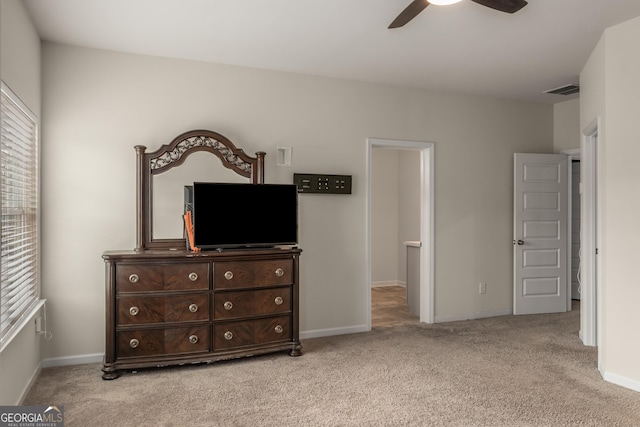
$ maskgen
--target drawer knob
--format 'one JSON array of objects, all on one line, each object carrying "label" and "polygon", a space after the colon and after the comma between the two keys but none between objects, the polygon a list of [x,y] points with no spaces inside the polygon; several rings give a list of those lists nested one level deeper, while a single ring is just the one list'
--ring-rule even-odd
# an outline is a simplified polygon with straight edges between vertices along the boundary
[{"label": "drawer knob", "polygon": [[282,297],[278,296],[279,297],[276,297],[274,301],[276,305],[281,305],[283,302],[284,301]]},{"label": "drawer knob", "polygon": [[230,301],[226,301],[224,304],[224,308],[227,310],[231,310],[233,307],[233,303]]},{"label": "drawer knob", "polygon": [[281,277],[284,275],[284,270],[281,268],[277,268],[275,271],[276,276]]},{"label": "drawer knob", "polygon": [[196,304],[190,304],[189,307],[189,311],[193,313],[197,312],[198,310],[198,305]]},{"label": "drawer knob", "polygon": [[193,272],[188,275],[190,276],[188,276],[191,281],[196,281],[198,278],[198,274],[194,272]]},{"label": "drawer knob", "polygon": [[198,341],[198,337],[195,335],[191,335],[189,338],[189,342],[193,344],[196,344]]},{"label": "drawer knob", "polygon": [[131,339],[129,343],[130,347],[133,349],[137,348],[139,345],[139,340],[135,339]]},{"label": "drawer knob", "polygon": [[280,325],[276,325],[274,329],[276,333],[281,334],[283,331],[283,327]]},{"label": "drawer knob", "polygon": [[133,307],[130,307],[129,311],[132,316],[134,316],[138,315],[139,311],[139,308],[135,306],[131,306]]},{"label": "drawer knob", "polygon": [[226,271],[224,275],[225,279],[230,280],[234,277],[234,275],[232,271]]},{"label": "drawer knob", "polygon": [[129,281],[132,283],[137,283],[139,280],[139,276],[136,274],[131,274],[129,277]]},{"label": "drawer knob", "polygon": [[226,333],[225,331],[224,338],[227,340],[231,340],[233,337],[233,333],[231,331],[227,331]]}]

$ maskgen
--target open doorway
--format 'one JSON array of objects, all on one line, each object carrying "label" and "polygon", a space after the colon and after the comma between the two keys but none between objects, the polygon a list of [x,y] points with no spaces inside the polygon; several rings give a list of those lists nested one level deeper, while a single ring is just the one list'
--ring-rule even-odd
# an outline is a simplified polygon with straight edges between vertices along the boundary
[{"label": "open doorway", "polygon": [[[369,309],[368,327],[372,327],[372,291],[382,295],[384,304],[393,311],[396,304],[398,318],[433,323],[433,143],[395,140],[368,139],[367,163],[367,284],[365,300]],[[407,280],[407,244],[408,240],[420,242],[419,254],[416,259],[418,276]],[[409,313],[406,301],[408,295],[407,285],[418,293],[411,293],[415,303],[414,313]],[[412,180],[407,184],[406,179]]]},{"label": "open doorway", "polygon": [[571,279],[570,283],[571,289],[571,299],[574,301],[579,301],[581,292],[580,279],[581,243],[580,239],[581,233],[581,217],[580,194],[580,158],[572,155],[571,160],[571,187],[570,191],[571,203],[571,234],[570,238],[571,252]]},{"label": "open doorway", "polygon": [[599,264],[598,249],[601,240],[599,222],[600,215],[599,196],[599,163],[600,141],[599,136],[600,120],[598,117],[582,131],[581,152],[581,180],[582,186],[581,209],[581,281],[581,314],[580,337],[585,345],[598,346],[598,363],[600,363],[600,325],[598,321],[599,315],[599,289],[601,268]]},{"label": "open doorway", "polygon": [[405,243],[409,241],[420,243],[420,174],[421,170],[420,151],[416,149],[398,149],[386,147],[372,147],[371,186],[371,327],[384,327],[419,323],[419,292],[416,274],[408,274],[408,261],[415,263],[415,255],[408,253],[410,249]]}]

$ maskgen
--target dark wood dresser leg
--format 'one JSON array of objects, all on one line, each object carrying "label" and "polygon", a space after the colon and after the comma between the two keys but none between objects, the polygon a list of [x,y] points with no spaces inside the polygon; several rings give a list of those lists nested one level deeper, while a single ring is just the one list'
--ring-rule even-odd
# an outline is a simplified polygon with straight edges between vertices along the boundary
[{"label": "dark wood dresser leg", "polygon": [[298,357],[302,355],[301,348],[302,350],[302,345],[299,343],[297,343],[292,349],[289,354],[292,357]]},{"label": "dark wood dresser leg", "polygon": [[105,380],[112,380],[116,379],[120,376],[120,372],[109,367],[105,366],[104,366],[102,370],[103,372],[102,379]]}]

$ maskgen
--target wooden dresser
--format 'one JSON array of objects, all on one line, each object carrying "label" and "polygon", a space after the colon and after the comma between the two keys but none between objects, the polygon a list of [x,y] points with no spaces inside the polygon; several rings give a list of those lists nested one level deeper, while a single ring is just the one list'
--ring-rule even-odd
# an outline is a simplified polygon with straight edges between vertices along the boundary
[{"label": "wooden dresser", "polygon": [[122,370],[222,360],[279,351],[288,351],[291,356],[299,356],[301,348],[299,339],[298,282],[299,249],[261,249],[194,253],[185,251],[149,250],[141,252],[131,251],[109,251],[102,254],[106,264],[106,351],[103,370],[103,379],[116,379]]},{"label": "wooden dresser", "polygon": [[[256,184],[264,184],[264,152],[257,152],[255,157],[247,155],[224,136],[210,130],[193,130],[181,134],[155,151],[147,154],[145,146],[136,145],[136,248],[128,251],[107,251],[102,256],[106,264],[106,339],[102,379],[115,379],[125,370],[216,361],[287,350],[292,357],[302,354],[299,338],[299,263],[300,249],[290,248],[218,250],[201,252],[187,244],[187,238],[156,238],[153,231],[154,178],[183,164],[188,156],[197,152],[209,152],[216,156],[224,167]],[[248,221],[263,208],[251,200],[245,200]],[[225,201],[220,200],[220,209],[224,209]]]}]

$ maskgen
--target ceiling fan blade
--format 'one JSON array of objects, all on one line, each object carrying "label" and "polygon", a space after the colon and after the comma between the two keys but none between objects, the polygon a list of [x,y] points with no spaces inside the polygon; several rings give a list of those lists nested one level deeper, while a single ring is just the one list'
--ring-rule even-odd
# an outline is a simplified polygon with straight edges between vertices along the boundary
[{"label": "ceiling fan blade", "polygon": [[504,12],[509,13],[513,13],[518,11],[528,4],[528,2],[524,0],[472,0],[474,2],[493,9]]},{"label": "ceiling fan blade", "polygon": [[396,18],[389,26],[389,29],[401,27],[405,25],[419,14],[423,10],[430,4],[427,0],[413,0]]}]

